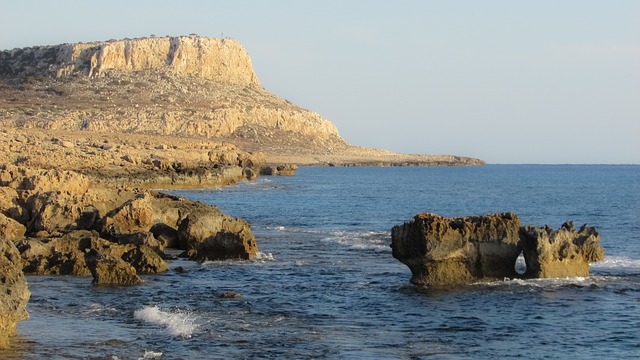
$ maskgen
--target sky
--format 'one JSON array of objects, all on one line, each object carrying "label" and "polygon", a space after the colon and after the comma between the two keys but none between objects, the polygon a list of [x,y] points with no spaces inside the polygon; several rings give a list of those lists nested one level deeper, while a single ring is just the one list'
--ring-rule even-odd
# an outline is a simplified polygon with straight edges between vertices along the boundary
[{"label": "sky", "polygon": [[0,0],[0,49],[150,36],[197,34],[201,36],[230,37],[240,41],[247,49],[264,88],[302,107],[318,112],[337,126],[343,138],[354,145],[382,148],[402,153],[447,154],[475,157],[491,163],[612,164],[640,164],[640,0],[483,0],[412,1],[340,0],[239,0],[215,1],[113,0],[106,2],[78,0],[39,1],[29,0]]}]

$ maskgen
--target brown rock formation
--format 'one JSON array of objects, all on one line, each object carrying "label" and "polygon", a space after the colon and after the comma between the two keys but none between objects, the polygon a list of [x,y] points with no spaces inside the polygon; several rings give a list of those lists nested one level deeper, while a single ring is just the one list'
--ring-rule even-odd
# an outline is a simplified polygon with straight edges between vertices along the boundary
[{"label": "brown rock formation", "polygon": [[603,260],[605,256],[604,250],[600,245],[600,237],[595,228],[584,225],[576,232],[572,222],[565,222],[558,231],[547,226],[541,227],[526,226],[521,229],[520,234],[527,270],[525,276],[535,278],[589,277],[590,263]]},{"label": "brown rock formation", "polygon": [[428,213],[422,213],[415,216],[413,221],[392,228],[392,242],[393,256],[409,267],[412,272],[412,283],[420,285],[433,285],[437,286],[462,284],[490,278],[516,277],[515,262],[520,252],[518,232],[520,227],[520,221],[516,215],[511,213],[495,214],[457,218],[448,218]]},{"label": "brown rock formation", "polygon": [[16,334],[16,327],[17,323],[28,318],[28,314],[26,310],[26,306],[30,296],[22,269],[22,263],[19,252],[11,241],[0,238],[0,348],[6,348],[9,344],[10,338]]},{"label": "brown rock formation", "polygon": [[135,269],[131,265],[119,258],[112,256],[103,254],[93,250],[86,254],[86,263],[90,270],[93,277],[93,285],[137,285],[143,282],[137,274]]},{"label": "brown rock formation", "polygon": [[185,256],[200,261],[234,259],[252,259],[259,252],[249,225],[246,221],[223,214],[213,208],[202,208],[187,215],[178,228],[179,240],[182,248],[186,249]]},{"label": "brown rock formation", "polygon": [[268,175],[293,176],[297,172],[298,166],[294,164],[284,164],[280,165],[271,165],[265,166],[260,169],[260,175]]}]

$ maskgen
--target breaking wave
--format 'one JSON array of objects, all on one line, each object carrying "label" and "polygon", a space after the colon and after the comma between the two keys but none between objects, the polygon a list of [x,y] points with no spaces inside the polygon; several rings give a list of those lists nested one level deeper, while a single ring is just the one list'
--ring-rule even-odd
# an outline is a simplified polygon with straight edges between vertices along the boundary
[{"label": "breaking wave", "polygon": [[187,311],[168,311],[162,310],[157,306],[147,306],[147,307],[134,311],[134,318],[152,324],[163,326],[172,336],[185,338],[191,338],[192,334],[197,330],[198,326],[195,321],[195,317]]}]

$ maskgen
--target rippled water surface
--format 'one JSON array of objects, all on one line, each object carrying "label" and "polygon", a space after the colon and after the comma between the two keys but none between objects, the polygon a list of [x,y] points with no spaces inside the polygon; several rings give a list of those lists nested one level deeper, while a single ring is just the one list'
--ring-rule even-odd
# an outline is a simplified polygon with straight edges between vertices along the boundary
[{"label": "rippled water surface", "polygon": [[[222,210],[251,222],[261,253],[257,260],[241,262],[209,262],[201,264],[184,260],[171,261],[170,268],[183,267],[186,271],[144,277],[145,284],[135,287],[92,287],[90,278],[29,276],[28,281],[33,294],[29,307],[31,319],[20,324],[16,348],[0,353],[2,359],[141,359],[282,358],[367,359],[487,359],[521,357],[541,359],[640,358],[640,166],[491,166],[479,167],[439,168],[301,168],[296,177],[268,177],[222,189],[171,192],[219,206]],[[389,229],[423,210],[447,216],[460,216],[509,211],[517,212],[524,224],[560,226],[566,220],[598,227],[608,258],[593,265],[591,278],[500,281],[445,290],[418,289],[409,284],[410,270],[391,257]],[[228,291],[240,293],[240,298],[221,298]]]}]

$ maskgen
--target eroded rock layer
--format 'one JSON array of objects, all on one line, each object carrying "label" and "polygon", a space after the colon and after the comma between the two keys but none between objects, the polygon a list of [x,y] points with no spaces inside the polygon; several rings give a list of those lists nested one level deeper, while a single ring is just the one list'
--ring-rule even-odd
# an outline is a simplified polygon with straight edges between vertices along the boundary
[{"label": "eroded rock layer", "polygon": [[[605,255],[604,250],[600,245],[600,237],[595,228],[584,225],[577,231],[571,222],[566,222],[558,231],[547,227],[520,226],[520,219],[513,213],[492,214],[459,218],[448,218],[428,213],[422,213],[415,216],[413,220],[392,229],[392,242],[393,256],[409,267],[412,273],[411,281],[417,285],[445,286],[507,278],[548,278],[581,277],[589,276],[590,263],[603,260]],[[517,274],[515,268],[516,261],[520,254],[524,255],[526,270],[524,274]]]},{"label": "eroded rock layer", "polygon": [[411,283],[422,285],[451,285],[467,283],[486,278],[502,278],[515,276],[515,263],[520,252],[518,245],[519,241],[518,233],[520,226],[520,220],[515,214],[507,213],[457,218],[448,218],[430,213],[422,213],[415,216],[413,220],[402,225],[393,227],[391,231],[393,256],[409,267],[412,273]]},{"label": "eroded rock layer", "polygon": [[22,270],[22,261],[19,252],[12,242],[6,239],[0,238],[0,348],[4,348],[8,347],[10,338],[16,334],[16,329],[17,323],[28,318],[28,314],[26,310],[27,303],[30,297],[30,293],[27,287],[27,283]]}]

